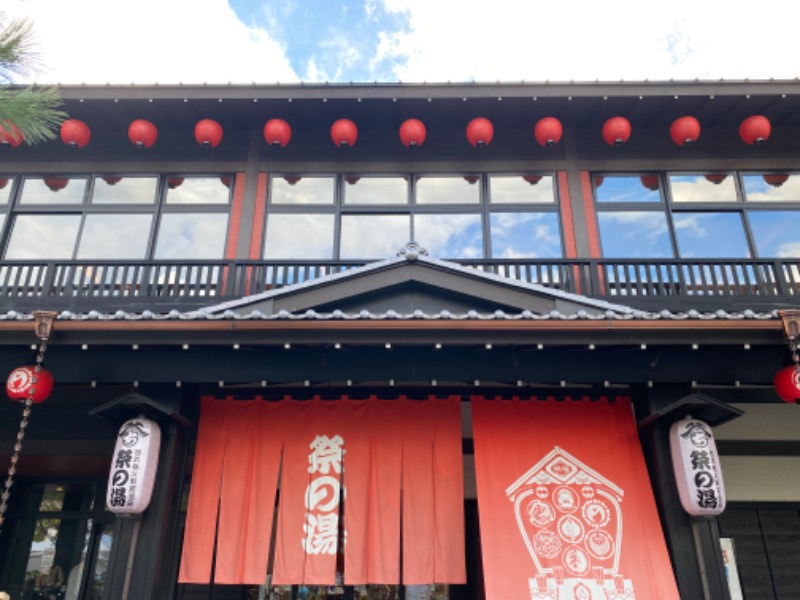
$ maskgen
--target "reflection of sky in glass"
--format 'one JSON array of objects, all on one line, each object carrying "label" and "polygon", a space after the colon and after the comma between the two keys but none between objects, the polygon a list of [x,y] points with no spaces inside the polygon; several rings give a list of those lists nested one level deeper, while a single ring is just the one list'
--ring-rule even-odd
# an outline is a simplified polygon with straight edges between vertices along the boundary
[{"label": "reflection of sky in glass", "polygon": [[628,211],[624,212],[598,212],[598,219],[603,256],[607,258],[673,258],[665,213],[658,211]]},{"label": "reflection of sky in glass", "polygon": [[[51,203],[66,204],[82,204],[87,178],[71,178],[55,176],[50,178],[25,178],[22,191],[21,204],[47,204]],[[47,186],[46,180],[52,187],[57,187],[67,183],[65,187],[56,191]]]},{"label": "reflection of sky in glass", "polygon": [[449,258],[484,258],[481,216],[477,214],[417,214],[415,218],[414,226],[415,232],[415,241],[428,250],[431,257],[444,259]]},{"label": "reflection of sky in glass", "polygon": [[110,177],[102,178],[95,178],[92,204],[122,204],[126,203],[137,204],[154,204],[158,180],[154,177],[124,177],[114,184],[114,178]]},{"label": "reflection of sky in glass", "polygon": [[410,240],[410,217],[406,215],[343,215],[341,219],[341,229],[340,258],[345,259],[386,259],[396,256],[397,252]]},{"label": "reflection of sky in glass", "polygon": [[82,259],[143,259],[145,256],[153,215],[137,214],[118,214],[110,215],[90,214],[85,217],[85,221],[78,247],[77,258]]},{"label": "reflection of sky in glass", "polygon": [[[737,201],[734,181],[734,177],[729,174],[712,173],[707,175],[700,174],[684,175],[669,175],[672,200],[676,202],[733,202]],[[705,177],[714,178],[725,178],[717,183],[710,181]]]},{"label": "reflection of sky in glass", "polygon": [[747,201],[800,201],[800,176],[793,174],[770,173],[755,175],[744,175],[742,179],[745,191]]},{"label": "reflection of sky in glass", "polygon": [[377,177],[363,177],[354,183],[344,182],[344,203],[349,204],[408,204],[408,184],[403,178]]},{"label": "reflection of sky in glass", "polygon": [[531,177],[542,177],[538,181],[531,179],[535,184],[525,180],[522,175],[515,176],[491,176],[489,180],[490,188],[490,200],[491,204],[508,203],[537,204],[544,203],[552,204],[555,200],[553,185],[553,178],[549,176],[527,176]]},{"label": "reflection of sky in glass", "polygon": [[321,204],[330,205],[334,203],[334,177],[305,177],[301,178],[293,184],[288,183],[283,177],[273,177],[270,179],[271,185],[271,203],[276,204]]},{"label": "reflection of sky in glass", "polygon": [[155,259],[223,259],[226,234],[228,215],[223,213],[172,213],[162,215],[161,220],[155,254]]},{"label": "reflection of sky in glass", "polygon": [[264,255],[268,259],[333,259],[334,233],[334,214],[270,214],[267,220]]},{"label": "reflection of sky in glass", "polygon": [[480,200],[480,181],[477,179],[474,183],[470,183],[462,177],[427,177],[423,176],[416,181],[416,200],[418,204],[477,204]]},{"label": "reflection of sky in glass", "polygon": [[673,220],[680,256],[684,258],[749,258],[749,253],[741,216],[738,212],[726,213],[696,213],[673,213]]},{"label": "reflection of sky in glass", "polygon": [[4,175],[0,175],[0,205],[8,204],[10,198],[14,180],[12,176]]},{"label": "reflection of sky in glass", "polygon": [[492,254],[494,258],[562,258],[562,251],[558,219],[556,213],[493,213],[490,219],[490,230]]},{"label": "reflection of sky in glass", "polygon": [[230,192],[229,188],[223,184],[219,177],[209,178],[185,177],[183,182],[173,188],[168,189],[166,200],[168,204],[226,204],[229,202]]},{"label": "reflection of sky in glass", "polygon": [[800,257],[800,211],[749,211],[748,217],[759,257],[796,258]]},{"label": "reflection of sky in glass", "polygon": [[[614,176],[604,175],[601,184],[597,185],[599,178],[595,178],[596,197],[598,202],[660,202],[660,193],[657,187],[654,191],[644,185],[652,186],[657,183],[657,177],[654,173],[641,176]],[[655,178],[654,180],[641,178]]]},{"label": "reflection of sky in glass", "polygon": [[81,218],[79,215],[19,215],[15,219],[6,255],[6,259],[71,259],[74,249]]}]

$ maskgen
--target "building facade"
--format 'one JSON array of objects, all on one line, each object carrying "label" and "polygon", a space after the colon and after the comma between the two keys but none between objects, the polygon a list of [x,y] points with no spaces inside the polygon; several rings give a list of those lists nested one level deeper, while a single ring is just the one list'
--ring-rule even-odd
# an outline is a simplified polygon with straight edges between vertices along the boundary
[{"label": "building facade", "polygon": [[[56,383],[49,399],[32,407],[0,537],[0,587],[16,598],[556,598],[795,598],[800,594],[794,559],[800,549],[800,488],[795,484],[800,444],[798,407],[776,395],[772,377],[791,361],[800,283],[800,86],[795,82],[201,86],[64,86],[61,91],[67,113],[90,128],[43,145],[0,147],[0,360],[7,373],[42,356]],[[669,428],[688,415],[715,429],[728,505],[719,517],[690,517],[682,508],[672,469]],[[122,423],[140,415],[160,424],[161,440],[152,502],[139,517],[118,516],[108,510],[113,449]],[[23,409],[6,401],[0,421],[0,465],[10,465]],[[36,314],[53,325],[43,350]]]}]

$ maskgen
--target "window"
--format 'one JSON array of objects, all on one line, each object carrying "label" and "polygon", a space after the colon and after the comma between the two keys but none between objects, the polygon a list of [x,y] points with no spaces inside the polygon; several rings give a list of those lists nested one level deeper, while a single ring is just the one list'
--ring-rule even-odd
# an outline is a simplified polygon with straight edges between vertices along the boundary
[{"label": "window", "polygon": [[271,178],[263,256],[272,259],[323,259],[370,260],[392,258],[408,241],[417,241],[435,258],[466,259],[490,257],[499,258],[560,258],[563,254],[554,176],[546,174],[469,174],[463,175],[381,175],[347,174],[335,176],[314,176],[278,175]]}]

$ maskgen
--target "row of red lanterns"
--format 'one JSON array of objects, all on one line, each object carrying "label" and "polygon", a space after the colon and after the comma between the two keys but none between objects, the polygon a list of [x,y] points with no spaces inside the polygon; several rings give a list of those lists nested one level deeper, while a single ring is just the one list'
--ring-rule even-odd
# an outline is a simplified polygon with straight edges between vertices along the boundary
[{"label": "row of red lanterns", "polygon": [[[740,137],[747,144],[758,144],[767,140],[771,133],[771,122],[761,114],[744,119],[739,128]],[[699,139],[701,128],[697,119],[691,116],[684,116],[675,120],[670,127],[670,135],[675,144],[682,146],[691,145]],[[620,147],[630,139],[632,128],[630,122],[624,116],[610,117],[602,126],[602,135],[607,144]],[[92,134],[87,124],[77,119],[69,119],[61,125],[60,134],[62,141],[70,147],[81,148],[89,143]],[[534,137],[542,147],[556,145],[562,138],[563,126],[556,117],[544,117],[537,122],[534,128]],[[148,148],[154,145],[158,137],[158,131],[155,125],[145,119],[137,119],[130,124],[128,134],[130,141],[139,148]],[[466,135],[469,143],[475,147],[484,147],[490,144],[494,136],[494,127],[490,120],[483,117],[474,118],[467,126]],[[219,123],[211,119],[201,119],[195,126],[195,139],[201,146],[215,148],[221,143],[223,130]],[[264,125],[263,134],[266,142],[276,148],[284,147],[289,143],[292,133],[290,125],[282,119],[271,119]],[[331,139],[336,146],[346,148],[355,145],[358,135],[358,129],[354,122],[348,119],[339,119],[331,126]],[[399,138],[406,147],[415,148],[423,145],[427,132],[424,123],[417,119],[408,119],[399,127]],[[6,122],[5,128],[0,124],[0,145],[18,147],[24,138],[13,124]]]},{"label": "row of red lanterns", "polygon": [[[789,180],[789,173],[769,173],[763,175],[764,182],[773,187],[780,187]],[[647,175],[641,175],[640,179],[642,186],[651,191],[657,191],[659,188],[659,179],[658,175],[652,174]],[[723,173],[708,173],[703,176],[706,180],[716,185],[720,184],[727,179],[728,175]],[[596,188],[601,186],[604,181],[604,176],[600,175],[594,175],[594,184]]]}]

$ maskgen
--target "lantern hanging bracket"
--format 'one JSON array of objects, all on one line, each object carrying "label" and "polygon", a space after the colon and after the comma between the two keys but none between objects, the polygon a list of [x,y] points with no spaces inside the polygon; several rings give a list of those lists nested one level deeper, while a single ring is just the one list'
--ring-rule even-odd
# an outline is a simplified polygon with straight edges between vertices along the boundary
[{"label": "lantern hanging bracket", "polygon": [[800,310],[792,309],[787,309],[778,311],[783,323],[783,328],[789,342],[796,342],[800,336]]},{"label": "lantern hanging bracket", "polygon": [[51,311],[36,311],[33,313],[34,321],[35,335],[43,342],[48,340],[52,332],[54,322],[58,313]]}]

